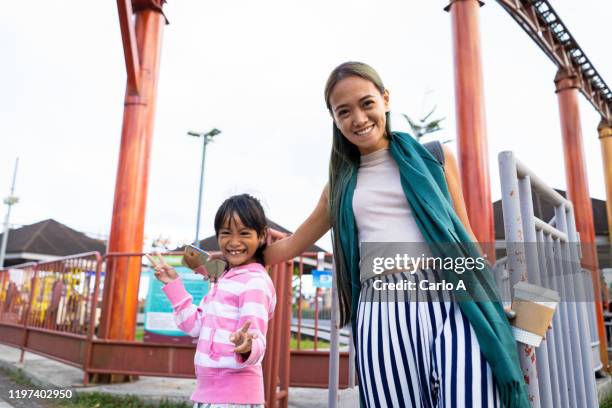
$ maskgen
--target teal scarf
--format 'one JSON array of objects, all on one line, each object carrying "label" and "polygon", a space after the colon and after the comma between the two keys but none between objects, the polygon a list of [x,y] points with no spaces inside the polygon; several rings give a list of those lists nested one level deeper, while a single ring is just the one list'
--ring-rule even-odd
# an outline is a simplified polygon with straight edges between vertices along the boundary
[{"label": "teal scarf", "polygon": [[[451,257],[479,257],[480,253],[454,211],[442,167],[432,155],[408,134],[392,132],[390,139],[389,150],[399,168],[402,188],[421,232],[434,256]],[[442,271],[446,281],[456,284],[461,277],[467,289],[455,291],[454,296],[462,311],[472,325],[483,353],[492,370],[503,406],[510,408],[525,408],[529,407],[523,376],[519,365],[516,344],[498,295],[497,288],[490,269],[479,270],[475,269],[459,275],[450,269]],[[359,261],[359,244],[356,224],[352,205],[358,170],[354,167],[347,185],[340,198],[340,213],[338,219],[341,245],[352,288],[351,317],[354,333],[356,333],[356,313],[359,300],[360,284]]]}]

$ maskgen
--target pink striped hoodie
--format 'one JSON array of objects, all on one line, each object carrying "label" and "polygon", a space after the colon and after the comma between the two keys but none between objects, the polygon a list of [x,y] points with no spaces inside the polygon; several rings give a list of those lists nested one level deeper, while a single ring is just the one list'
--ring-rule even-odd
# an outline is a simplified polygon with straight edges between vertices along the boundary
[{"label": "pink striped hoodie", "polygon": [[[175,320],[180,330],[193,337],[199,337],[194,360],[197,384],[191,399],[196,402],[215,403],[260,404],[265,403],[261,361],[265,352],[268,320],[272,318],[276,302],[276,295],[272,281],[263,266],[257,263],[252,263],[232,268],[224,273],[216,284],[212,284],[208,293],[197,307],[193,304],[191,295],[186,291],[180,278],[165,285],[163,289],[173,307]],[[232,350],[236,347],[229,339],[230,334],[238,330],[247,320],[251,321],[249,331],[258,335],[252,343],[252,349],[247,360]]]}]

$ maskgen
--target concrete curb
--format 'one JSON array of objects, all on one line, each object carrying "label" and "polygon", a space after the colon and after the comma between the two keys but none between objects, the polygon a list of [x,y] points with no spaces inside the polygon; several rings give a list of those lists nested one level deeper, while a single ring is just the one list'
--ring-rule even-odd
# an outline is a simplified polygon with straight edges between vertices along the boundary
[{"label": "concrete curb", "polygon": [[612,377],[608,376],[604,378],[597,379],[597,390],[598,400],[600,404],[605,400],[612,397]]}]

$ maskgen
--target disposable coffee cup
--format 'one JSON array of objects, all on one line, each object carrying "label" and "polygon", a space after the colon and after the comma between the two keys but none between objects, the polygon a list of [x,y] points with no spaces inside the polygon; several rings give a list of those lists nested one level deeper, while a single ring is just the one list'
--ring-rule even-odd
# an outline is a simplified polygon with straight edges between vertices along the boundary
[{"label": "disposable coffee cup", "polygon": [[514,297],[512,303],[512,310],[516,312],[516,316],[511,322],[513,334],[517,341],[535,347],[539,346],[551,322],[560,299],[558,292],[550,289],[524,282],[519,282],[514,287]]}]

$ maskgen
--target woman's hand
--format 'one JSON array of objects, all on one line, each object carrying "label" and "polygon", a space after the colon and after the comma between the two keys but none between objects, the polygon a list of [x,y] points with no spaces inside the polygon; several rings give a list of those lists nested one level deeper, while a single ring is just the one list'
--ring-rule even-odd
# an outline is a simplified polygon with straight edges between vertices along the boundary
[{"label": "woman's hand", "polygon": [[175,280],[179,277],[178,274],[174,268],[166,263],[162,256],[157,251],[154,255],[158,258],[157,262],[153,257],[148,254],[144,254],[150,262],[153,267],[155,271],[155,277],[160,281],[165,284],[169,283]]},{"label": "woman's hand", "polygon": [[516,316],[516,312],[509,307],[505,308],[504,309],[505,313],[508,320],[513,320]]},{"label": "woman's hand", "polygon": [[[516,318],[516,312],[509,307],[505,308],[504,309],[505,313],[508,320],[512,320]],[[551,322],[548,326],[547,330],[551,330],[553,327]],[[542,340],[546,340],[546,335],[544,335]]]},{"label": "woman's hand", "polygon": [[235,353],[248,355],[251,351],[252,345],[252,340],[257,338],[257,333],[247,333],[251,323],[250,321],[246,321],[242,327],[238,330],[230,335],[230,340],[236,346],[234,350]]}]

